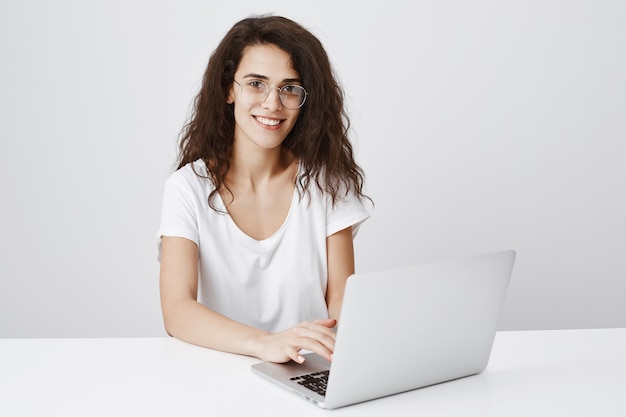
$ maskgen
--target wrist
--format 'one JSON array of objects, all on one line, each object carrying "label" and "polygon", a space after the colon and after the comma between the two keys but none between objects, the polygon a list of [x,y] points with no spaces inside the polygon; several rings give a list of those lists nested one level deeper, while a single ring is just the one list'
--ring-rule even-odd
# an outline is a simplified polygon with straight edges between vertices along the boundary
[{"label": "wrist", "polygon": [[266,355],[265,353],[267,345],[267,339],[273,334],[264,330],[255,329],[254,333],[248,338],[247,345],[248,355],[264,360]]}]

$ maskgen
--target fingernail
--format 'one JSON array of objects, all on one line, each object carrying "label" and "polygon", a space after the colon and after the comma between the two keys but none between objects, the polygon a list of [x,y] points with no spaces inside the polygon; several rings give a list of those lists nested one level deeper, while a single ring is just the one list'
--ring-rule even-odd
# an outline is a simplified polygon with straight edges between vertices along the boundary
[{"label": "fingernail", "polygon": [[299,361],[297,362],[301,364],[305,362],[305,358],[302,356],[298,356],[297,360]]},{"label": "fingernail", "polygon": [[332,354],[330,354],[330,356],[331,362],[334,358],[334,355]]}]

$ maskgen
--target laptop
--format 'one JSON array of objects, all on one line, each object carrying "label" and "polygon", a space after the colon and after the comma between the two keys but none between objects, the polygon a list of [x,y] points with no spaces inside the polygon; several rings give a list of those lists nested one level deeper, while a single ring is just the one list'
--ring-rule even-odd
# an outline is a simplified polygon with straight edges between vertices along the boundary
[{"label": "laptop", "polygon": [[265,362],[252,365],[253,372],[306,399],[325,409],[333,409],[477,374],[487,367],[516,253],[510,250],[377,272],[354,274],[347,279],[332,364],[314,353],[305,354],[306,361],[302,364],[291,362],[280,364]]}]

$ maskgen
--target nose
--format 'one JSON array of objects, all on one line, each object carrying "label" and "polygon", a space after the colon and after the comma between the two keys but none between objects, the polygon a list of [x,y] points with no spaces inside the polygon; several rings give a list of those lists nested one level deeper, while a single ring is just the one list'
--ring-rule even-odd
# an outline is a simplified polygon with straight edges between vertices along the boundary
[{"label": "nose", "polygon": [[269,110],[278,110],[282,108],[282,103],[280,99],[280,89],[276,87],[270,87],[268,94],[265,99],[261,104],[265,108]]}]

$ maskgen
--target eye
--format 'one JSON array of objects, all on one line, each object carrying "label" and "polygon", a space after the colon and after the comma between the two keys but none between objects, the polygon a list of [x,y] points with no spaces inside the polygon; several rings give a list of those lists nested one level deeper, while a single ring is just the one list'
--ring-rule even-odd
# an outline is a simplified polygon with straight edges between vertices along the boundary
[{"label": "eye", "polygon": [[293,95],[300,95],[302,90],[302,87],[295,85],[286,85],[281,88],[282,92],[286,94]]},{"label": "eye", "polygon": [[263,90],[267,88],[266,84],[260,81],[256,80],[252,80],[247,84],[249,88],[259,90]]}]

